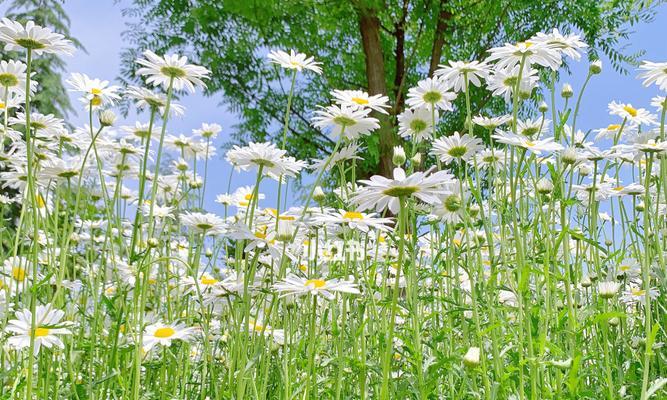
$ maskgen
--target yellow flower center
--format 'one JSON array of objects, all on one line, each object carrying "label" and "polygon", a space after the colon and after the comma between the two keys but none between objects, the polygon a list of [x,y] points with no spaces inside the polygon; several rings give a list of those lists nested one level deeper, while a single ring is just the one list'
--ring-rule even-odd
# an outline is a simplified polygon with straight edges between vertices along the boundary
[{"label": "yellow flower center", "polygon": [[361,213],[352,211],[347,211],[343,216],[344,219],[353,220],[361,220],[363,219],[363,215]]},{"label": "yellow flower center", "polygon": [[300,266],[299,264],[299,269],[304,272],[308,271],[307,270],[307,266],[302,264]]},{"label": "yellow flower center", "polygon": [[631,106],[627,105],[623,106],[623,109],[629,114],[633,117],[636,117],[637,115],[637,110]]},{"label": "yellow flower center", "polygon": [[630,267],[627,265],[621,265],[619,268],[620,271],[626,271],[630,270]]},{"label": "yellow flower center", "polygon": [[323,287],[326,285],[326,281],[321,279],[310,279],[305,282],[305,286],[314,286],[314,288],[318,289]]},{"label": "yellow flower center", "polygon": [[36,197],[36,204],[38,208],[44,208],[46,205],[46,203],[42,195],[41,194],[37,194]]},{"label": "yellow flower center", "polygon": [[245,200],[249,201],[251,200],[253,196],[252,193],[248,193],[250,194],[246,194],[244,197]]},{"label": "yellow flower center", "polygon": [[92,88],[91,90],[91,94],[96,95],[98,95],[102,93],[102,90],[98,88]]},{"label": "yellow flower center", "polygon": [[16,266],[12,268],[12,277],[17,281],[21,281],[25,280],[26,276],[26,273],[25,269],[19,266]]},{"label": "yellow flower center", "polygon": [[619,129],[620,129],[621,125],[617,124],[610,124],[609,126],[608,124],[607,130],[611,131],[615,131]]},{"label": "yellow flower center", "polygon": [[37,337],[43,337],[49,335],[50,329],[46,328],[41,328],[39,327],[34,330],[34,336]]},{"label": "yellow flower center", "polygon": [[217,283],[219,281],[216,279],[211,277],[205,276],[201,278],[200,283],[204,285],[213,285]]},{"label": "yellow flower center", "polygon": [[154,336],[158,338],[168,338],[174,335],[175,334],[175,330],[173,328],[169,327],[161,327],[163,328],[159,328],[154,332]]},{"label": "yellow flower center", "polygon": [[98,106],[102,104],[102,99],[100,96],[96,95],[94,95],[90,102],[92,106]]},{"label": "yellow flower center", "polygon": [[527,141],[526,140],[525,145],[529,147],[534,147],[535,145],[535,143],[531,141]]},{"label": "yellow flower center", "polygon": [[368,103],[370,102],[366,99],[364,98],[354,97],[350,100],[357,104],[362,105],[370,104]]},{"label": "yellow flower center", "polygon": [[262,232],[256,231],[258,232],[255,232],[254,236],[260,239],[266,239],[266,234]]},{"label": "yellow flower center", "polygon": [[6,108],[6,104],[4,102],[0,102],[0,109],[4,109]]},{"label": "yellow flower center", "polygon": [[645,295],[646,291],[642,289],[633,288],[631,292],[632,292],[632,295],[637,296],[641,296]]}]

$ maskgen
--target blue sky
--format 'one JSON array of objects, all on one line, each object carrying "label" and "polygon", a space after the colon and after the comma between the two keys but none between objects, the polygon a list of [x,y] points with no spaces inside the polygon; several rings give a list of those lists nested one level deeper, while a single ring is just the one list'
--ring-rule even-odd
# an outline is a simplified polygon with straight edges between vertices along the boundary
[{"label": "blue sky", "polygon": [[[80,52],[66,59],[68,72],[82,72],[92,77],[113,80],[119,75],[120,61],[118,56],[123,48],[121,34],[125,29],[126,18],[120,13],[129,2],[125,0],[118,1],[106,0],[66,0],[64,7],[71,20],[71,33],[83,43],[88,53]],[[627,75],[622,75],[613,70],[608,59],[602,58],[604,66],[603,73],[595,77],[589,84],[581,106],[582,111],[577,124],[583,131],[606,126],[615,121],[608,115],[607,104],[613,100],[631,103],[636,107],[650,108],[650,99],[659,92],[653,88],[643,88],[634,71]],[[206,97],[198,93],[181,98],[180,103],[187,108],[186,116],[169,121],[168,132],[175,134],[188,134],[203,122],[218,123],[224,128],[217,140],[218,147],[229,140],[230,128],[234,123],[236,117],[221,104],[221,95]],[[667,61],[667,47],[662,40],[667,37],[667,6],[662,6],[653,22],[636,26],[624,51],[630,52],[646,50],[644,59],[654,61]],[[220,212],[219,206],[213,202],[215,195],[226,191],[230,167],[224,160],[222,153],[210,161],[205,204],[207,210]],[[588,71],[588,62],[571,63],[573,77],[562,77],[562,82],[571,83],[577,94]],[[250,174],[235,174],[233,187],[252,184],[254,177]],[[269,200],[276,191],[272,183],[262,187]],[[84,122],[84,112],[73,119],[73,123]],[[132,115],[124,124],[133,124],[136,117]],[[4,12],[7,6],[0,4],[0,12]],[[138,118],[143,122],[148,118],[144,115]],[[73,98],[73,104],[80,104]],[[288,198],[289,203],[294,198]]]}]

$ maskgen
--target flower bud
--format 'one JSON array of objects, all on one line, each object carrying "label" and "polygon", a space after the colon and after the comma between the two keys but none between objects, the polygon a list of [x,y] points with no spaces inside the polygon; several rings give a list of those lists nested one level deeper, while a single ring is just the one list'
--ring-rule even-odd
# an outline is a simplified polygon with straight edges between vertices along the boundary
[{"label": "flower bud", "polygon": [[314,191],[313,194],[313,199],[319,203],[320,203],[325,200],[326,196],[322,188],[323,187],[317,186]]},{"label": "flower bud", "polygon": [[579,170],[579,174],[582,176],[587,176],[591,174],[592,172],[592,170],[590,166],[586,164],[584,164],[580,166],[578,170]]},{"label": "flower bud", "polygon": [[420,165],[422,161],[422,157],[421,153],[416,153],[411,159],[412,164],[415,166],[416,166]]},{"label": "flower bud", "polygon": [[470,216],[474,218],[478,216],[481,210],[480,206],[476,204],[471,204],[468,210]]},{"label": "flower bud", "polygon": [[571,85],[567,83],[565,83],[562,88],[561,92],[561,96],[566,99],[572,97],[574,93]]},{"label": "flower bud", "polygon": [[577,159],[577,150],[573,147],[569,147],[565,149],[564,149],[561,154],[561,158],[564,163],[570,165],[576,163]]},{"label": "flower bud", "polygon": [[206,248],[205,252],[205,256],[209,258],[213,256],[213,252],[210,248]]},{"label": "flower bud", "polygon": [[589,67],[589,71],[591,75],[598,74],[602,72],[602,63],[600,60],[596,60],[592,62],[591,63]]},{"label": "flower bud", "polygon": [[614,326],[614,327],[619,325],[620,321],[621,320],[617,317],[613,317],[608,320],[609,325]]},{"label": "flower bud", "polygon": [[545,178],[541,178],[537,183],[536,185],[536,189],[538,193],[543,194],[548,194],[552,192],[554,187],[553,183],[549,180]]},{"label": "flower bud", "polygon": [[99,121],[102,126],[112,126],[115,122],[117,117],[116,117],[115,113],[111,110],[104,110],[99,113]]},{"label": "flower bud", "polygon": [[591,286],[592,286],[592,282],[589,276],[587,275],[585,275],[581,280],[580,284],[581,284],[582,287],[587,288]]},{"label": "flower bud", "polygon": [[538,109],[541,113],[544,113],[548,111],[548,104],[544,101],[539,104]]},{"label": "flower bud", "polygon": [[148,247],[153,248],[157,247],[159,243],[158,239],[153,237],[152,237],[148,239],[147,242]]},{"label": "flower bud", "polygon": [[598,292],[600,297],[606,299],[610,299],[614,297],[617,293],[621,285],[617,282],[611,281],[598,282]]},{"label": "flower bud", "polygon": [[464,356],[463,359],[464,365],[470,368],[473,368],[479,366],[480,362],[480,348],[478,347],[471,347]]},{"label": "flower bud", "polygon": [[393,154],[392,161],[394,165],[398,167],[402,166],[405,162],[407,158],[405,152],[405,151],[402,146],[395,146],[393,150]]},{"label": "flower bud", "polygon": [[294,221],[290,220],[279,220],[277,230],[276,240],[283,242],[291,241],[295,231]]}]

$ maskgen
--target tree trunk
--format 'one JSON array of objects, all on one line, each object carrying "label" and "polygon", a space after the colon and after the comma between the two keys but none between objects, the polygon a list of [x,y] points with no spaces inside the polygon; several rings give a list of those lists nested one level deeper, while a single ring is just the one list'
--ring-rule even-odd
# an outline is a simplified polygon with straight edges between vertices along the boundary
[{"label": "tree trunk", "polygon": [[445,7],[446,7],[447,0],[440,0],[440,10],[435,31],[428,76],[432,77],[440,62],[445,36],[448,26],[448,21],[451,19],[452,15]]},{"label": "tree trunk", "polygon": [[[386,95],[387,91],[384,58],[380,38],[380,23],[375,10],[366,8],[358,10],[359,18],[359,24],[365,58],[366,71],[366,75],[368,83],[368,91],[370,95],[379,94]],[[381,114],[375,113],[380,122],[379,136],[380,142],[379,144],[380,156],[378,168],[378,173],[385,176],[391,176],[393,169],[392,158],[393,148],[395,141],[395,136],[392,124],[388,116]]]}]

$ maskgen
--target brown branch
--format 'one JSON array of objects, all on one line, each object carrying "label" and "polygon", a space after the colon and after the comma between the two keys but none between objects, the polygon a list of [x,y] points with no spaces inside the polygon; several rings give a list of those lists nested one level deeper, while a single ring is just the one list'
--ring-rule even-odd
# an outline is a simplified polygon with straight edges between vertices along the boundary
[{"label": "brown branch", "polygon": [[432,77],[439,64],[442,55],[442,51],[445,41],[445,34],[448,29],[449,21],[452,17],[452,15],[446,7],[448,0],[440,0],[440,9],[437,22],[431,54],[428,76]]}]

